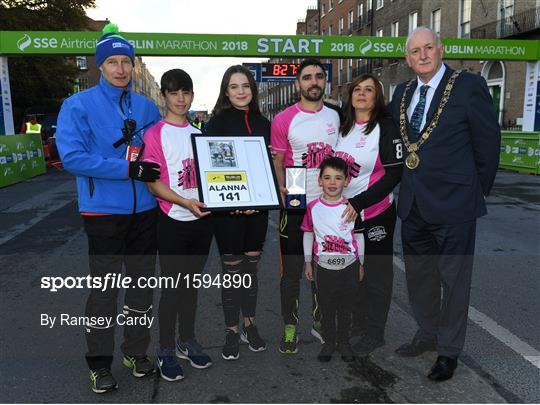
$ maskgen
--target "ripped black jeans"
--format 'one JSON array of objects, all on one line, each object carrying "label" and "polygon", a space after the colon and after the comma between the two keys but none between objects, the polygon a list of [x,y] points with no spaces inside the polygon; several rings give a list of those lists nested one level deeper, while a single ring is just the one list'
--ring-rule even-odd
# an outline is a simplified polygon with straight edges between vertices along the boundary
[{"label": "ripped black jeans", "polygon": [[214,230],[221,258],[223,275],[228,275],[232,278],[240,276],[244,282],[239,288],[237,283],[232,283],[228,288],[222,287],[222,302],[226,327],[233,327],[239,324],[240,310],[243,317],[254,317],[256,312],[258,285],[258,266],[261,256],[247,256],[247,252],[262,252],[268,225],[268,211],[262,211],[252,215],[231,215],[227,213],[220,213],[214,217]]}]

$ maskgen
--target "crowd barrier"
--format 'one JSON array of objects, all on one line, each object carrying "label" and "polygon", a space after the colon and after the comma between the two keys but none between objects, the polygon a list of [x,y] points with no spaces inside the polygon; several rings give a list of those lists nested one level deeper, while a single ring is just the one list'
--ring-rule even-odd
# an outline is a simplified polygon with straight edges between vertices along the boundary
[{"label": "crowd barrier", "polygon": [[40,134],[23,134],[21,135],[0,135],[0,188],[17,183],[23,180],[37,176],[46,172],[45,158]]},{"label": "crowd barrier", "polygon": [[536,175],[540,174],[540,133],[530,132],[502,131],[500,158],[499,168],[513,170],[521,172],[534,174]]}]

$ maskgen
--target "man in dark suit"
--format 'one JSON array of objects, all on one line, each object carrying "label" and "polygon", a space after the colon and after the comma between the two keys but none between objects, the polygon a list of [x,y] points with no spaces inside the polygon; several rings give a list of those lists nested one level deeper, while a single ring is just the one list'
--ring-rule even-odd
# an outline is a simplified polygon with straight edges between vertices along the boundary
[{"label": "man in dark suit", "polygon": [[398,214],[402,221],[402,237],[409,299],[418,329],[412,342],[399,347],[395,352],[406,357],[415,357],[427,351],[438,351],[438,358],[427,377],[435,382],[451,378],[457,365],[457,359],[463,348],[466,331],[475,240],[476,218],[486,214],[485,198],[491,189],[499,162],[500,130],[486,82],[482,77],[466,72],[455,72],[442,62],[444,49],[437,35],[429,28],[419,27],[410,34],[406,46],[406,61],[417,76],[415,80],[401,84],[396,88],[390,108],[394,119],[400,127],[405,147],[404,153],[405,165],[399,193]]}]

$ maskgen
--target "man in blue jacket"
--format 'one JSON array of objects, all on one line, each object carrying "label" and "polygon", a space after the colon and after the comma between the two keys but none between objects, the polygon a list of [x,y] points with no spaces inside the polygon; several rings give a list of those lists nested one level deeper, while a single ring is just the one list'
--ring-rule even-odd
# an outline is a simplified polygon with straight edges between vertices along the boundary
[{"label": "man in blue jacket", "polygon": [[406,45],[406,61],[416,75],[415,79],[396,88],[390,107],[395,121],[399,125],[404,144],[404,167],[399,194],[398,214],[402,221],[402,238],[409,298],[418,329],[412,341],[399,347],[396,352],[403,357],[415,357],[427,351],[437,351],[438,357],[428,376],[431,381],[443,381],[452,377],[465,341],[476,231],[476,219],[486,214],[485,198],[489,193],[494,181],[499,161],[500,130],[486,82],[481,76],[453,70],[442,62],[444,49],[437,35],[430,28],[419,27],[409,35]]},{"label": "man in blue jacket", "polygon": [[[161,119],[156,104],[131,90],[131,76],[135,61],[133,46],[118,34],[117,26],[110,24],[105,27],[96,47],[96,62],[102,74],[98,85],[74,95],[63,103],[58,119],[57,132],[57,145],[64,167],[77,176],[78,202],[88,239],[90,274],[93,280],[109,281],[108,285],[91,289],[85,308],[85,332],[88,348],[86,359],[91,372],[92,390],[98,394],[117,389],[117,383],[110,371],[114,348],[114,327],[116,323],[124,325],[124,342],[121,347],[124,354],[123,364],[131,369],[134,377],[141,377],[154,373],[154,366],[146,354],[150,339],[149,319],[151,321],[152,289],[138,287],[137,280],[153,276],[155,271],[156,237],[155,231],[156,205],[144,182],[153,181],[159,178],[159,165],[142,162],[140,158],[144,130]],[[123,264],[126,270],[125,278],[130,276],[133,281],[126,291],[122,314],[117,315],[118,288],[111,287],[111,275],[121,276]]]}]

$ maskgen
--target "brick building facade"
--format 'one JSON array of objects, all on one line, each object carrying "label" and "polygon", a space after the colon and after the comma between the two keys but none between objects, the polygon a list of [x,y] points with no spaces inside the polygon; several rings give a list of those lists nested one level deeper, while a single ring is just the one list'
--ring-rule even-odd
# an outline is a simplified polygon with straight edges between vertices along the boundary
[{"label": "brick building facade", "polygon": [[[438,32],[444,43],[444,38],[517,39],[540,39],[540,0],[351,0],[318,0],[317,9],[308,9],[305,18],[297,22],[297,35],[391,36],[406,37],[416,26],[428,26]],[[503,127],[519,127],[523,111],[523,104],[526,62],[505,61],[447,60],[446,64],[455,69],[464,69],[481,75],[486,79]],[[413,73],[406,64],[405,59],[348,58],[344,59],[323,59],[322,62],[333,63],[333,76],[327,94],[342,105],[345,101],[347,87],[354,77],[366,72],[373,72],[382,82],[386,100],[390,101],[396,85],[413,77]],[[266,84],[261,93],[262,100],[267,103],[263,111],[271,118],[286,105],[297,98],[285,89],[291,85]],[[272,94],[272,102],[265,99]]]}]

